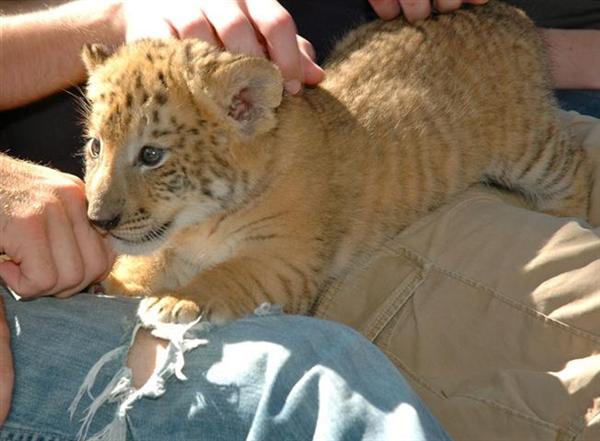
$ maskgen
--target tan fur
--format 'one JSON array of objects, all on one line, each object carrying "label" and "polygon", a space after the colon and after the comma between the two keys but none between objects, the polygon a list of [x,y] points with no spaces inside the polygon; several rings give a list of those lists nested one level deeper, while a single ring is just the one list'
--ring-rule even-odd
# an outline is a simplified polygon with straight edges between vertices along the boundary
[{"label": "tan fur", "polygon": [[[343,40],[327,64],[327,81],[297,97],[282,95],[282,81],[278,71],[269,61],[222,52],[198,41],[144,41],[122,47],[113,56],[88,48],[83,55],[91,72],[88,91],[91,108],[88,126],[90,136],[101,139],[103,149],[97,160],[87,155],[87,194],[92,218],[121,216],[120,224],[110,231],[114,236],[144,242],[134,245],[115,238],[116,246],[128,255],[122,256],[104,286],[110,293],[149,296],[139,307],[143,321],[190,321],[202,311],[213,320],[225,320],[248,313],[264,301],[283,305],[287,312],[308,313],[323,287],[367,253],[427,212],[476,182],[487,179],[525,193],[538,209],[557,215],[586,217],[591,175],[582,151],[572,146],[570,137],[559,123],[550,91],[543,47],[530,21],[519,11],[492,0],[488,5],[435,17],[412,26],[399,19],[389,23],[375,22],[359,28]],[[159,168],[145,170],[135,163],[142,145],[166,146],[171,154]]]}]

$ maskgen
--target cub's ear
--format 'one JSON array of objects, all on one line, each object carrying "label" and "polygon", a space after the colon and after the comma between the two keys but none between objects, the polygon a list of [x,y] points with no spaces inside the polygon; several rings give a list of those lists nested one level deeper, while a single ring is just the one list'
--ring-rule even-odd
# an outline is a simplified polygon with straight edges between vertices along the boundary
[{"label": "cub's ear", "polygon": [[[239,133],[245,137],[251,137],[268,131],[274,127],[276,122],[274,110],[281,104],[283,89],[283,81],[279,70],[268,60],[259,58],[242,56],[225,61],[216,68],[205,73],[202,82],[204,91],[214,100],[221,111],[238,129]],[[198,85],[191,84],[192,92]]]},{"label": "cub's ear", "polygon": [[110,49],[106,46],[102,44],[84,44],[81,55],[84,64],[89,74],[96,68],[103,63],[109,57],[111,53]]}]

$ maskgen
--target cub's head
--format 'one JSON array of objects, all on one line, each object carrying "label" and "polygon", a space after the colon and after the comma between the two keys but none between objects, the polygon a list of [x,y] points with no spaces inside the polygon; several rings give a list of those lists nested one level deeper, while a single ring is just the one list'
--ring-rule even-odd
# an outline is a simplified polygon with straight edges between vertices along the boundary
[{"label": "cub's head", "polygon": [[276,122],[275,111],[282,99],[282,80],[279,71],[267,60],[228,53],[197,40],[144,40],[122,47],[112,54],[103,45],[84,46],[82,57],[90,75],[87,90],[89,109],[86,125],[88,141],[85,148],[86,192],[89,204],[88,216],[95,225],[112,235],[116,249],[129,254],[150,252],[164,244],[168,237],[185,226],[202,221],[224,210],[230,210],[243,201],[258,181],[256,163],[247,158],[259,137],[274,129]]}]

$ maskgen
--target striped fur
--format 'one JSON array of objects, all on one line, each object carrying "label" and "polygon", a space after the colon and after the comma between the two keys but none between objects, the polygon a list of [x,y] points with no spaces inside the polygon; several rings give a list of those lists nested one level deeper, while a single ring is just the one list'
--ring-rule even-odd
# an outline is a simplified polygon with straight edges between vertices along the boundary
[{"label": "striped fur", "polygon": [[[560,123],[551,93],[544,49],[530,21],[520,11],[491,0],[488,5],[434,17],[411,27],[401,19],[386,23],[374,22],[357,29],[342,40],[327,64],[327,80],[319,87],[307,90],[300,97],[282,96],[282,81],[278,70],[268,61],[219,51],[196,41],[142,41],[122,48],[112,56],[88,49],[84,56],[91,73],[88,89],[91,111],[88,122],[89,135],[102,141],[102,153],[95,159],[88,151],[86,184],[91,215],[119,213],[122,222],[110,232],[123,254],[103,286],[110,293],[146,295],[139,312],[144,321],[189,321],[203,311],[213,320],[225,320],[248,313],[264,301],[283,305],[287,312],[308,313],[326,284],[350,268],[357,259],[457,193],[480,181],[492,181],[526,194],[538,209],[554,215],[586,217],[591,182],[590,165]],[[136,163],[143,145],[161,146],[169,151],[165,163],[154,169],[145,169]]]}]

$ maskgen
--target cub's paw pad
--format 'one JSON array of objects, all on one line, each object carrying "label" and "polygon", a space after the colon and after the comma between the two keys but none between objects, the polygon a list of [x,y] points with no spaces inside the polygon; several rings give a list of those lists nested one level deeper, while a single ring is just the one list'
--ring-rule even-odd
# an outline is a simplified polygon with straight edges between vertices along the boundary
[{"label": "cub's paw pad", "polygon": [[194,302],[190,300],[177,298],[172,296],[165,296],[163,297],[148,297],[141,300],[138,309],[138,315],[144,325],[152,327],[154,325],[162,323],[174,323],[183,324],[191,322],[197,319],[201,312],[200,307]]}]

